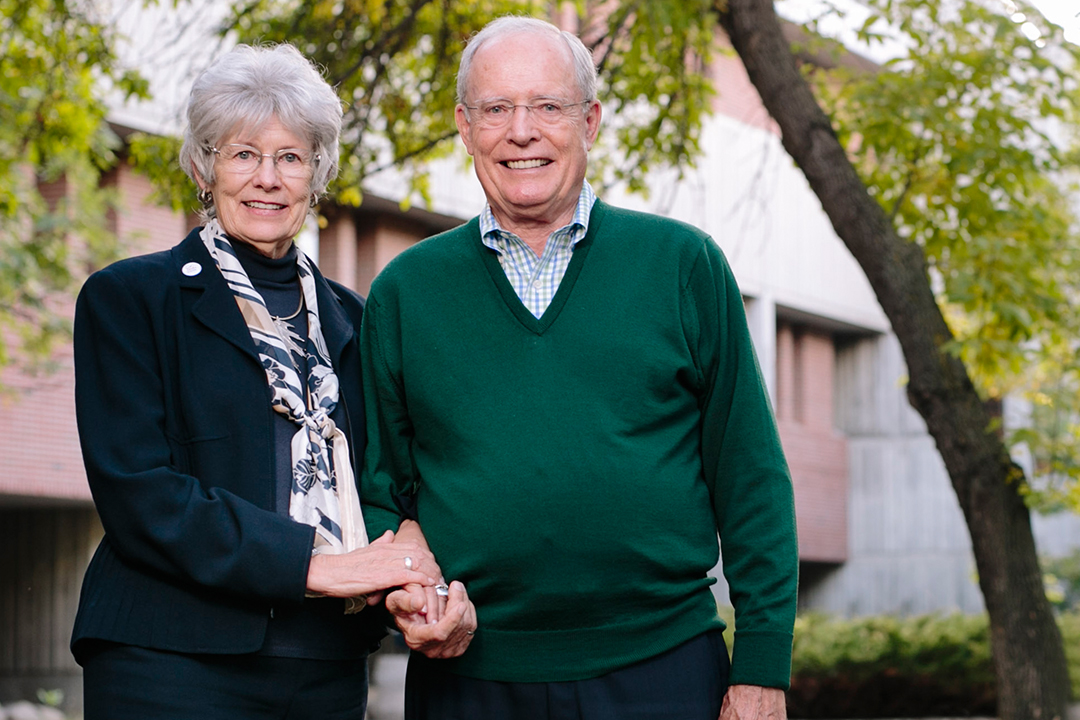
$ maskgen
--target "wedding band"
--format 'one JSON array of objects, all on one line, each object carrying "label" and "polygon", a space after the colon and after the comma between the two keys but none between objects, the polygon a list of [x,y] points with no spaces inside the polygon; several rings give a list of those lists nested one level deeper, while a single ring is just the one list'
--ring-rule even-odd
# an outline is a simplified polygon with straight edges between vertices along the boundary
[{"label": "wedding band", "polygon": [[469,630],[471,631],[466,631],[467,636],[471,636],[475,635],[475,630]]},{"label": "wedding band", "polygon": [[413,558],[406,556],[404,559],[404,564],[406,569],[411,570],[413,569]]},{"label": "wedding band", "polygon": [[434,586],[437,596],[442,597],[447,597],[449,594],[449,587],[445,584],[438,584]]}]

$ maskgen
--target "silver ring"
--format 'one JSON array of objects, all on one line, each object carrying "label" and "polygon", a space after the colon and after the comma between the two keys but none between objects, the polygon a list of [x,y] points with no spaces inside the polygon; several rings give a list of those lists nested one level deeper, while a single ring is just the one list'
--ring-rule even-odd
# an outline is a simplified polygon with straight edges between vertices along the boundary
[{"label": "silver ring", "polygon": [[442,597],[447,597],[449,593],[449,587],[445,584],[438,584],[434,586],[437,596]]},{"label": "silver ring", "polygon": [[404,559],[404,564],[406,569],[412,570],[414,564],[412,558],[407,555]]},{"label": "silver ring", "polygon": [[471,636],[475,635],[475,630],[469,630],[471,631],[466,631],[467,636]]}]

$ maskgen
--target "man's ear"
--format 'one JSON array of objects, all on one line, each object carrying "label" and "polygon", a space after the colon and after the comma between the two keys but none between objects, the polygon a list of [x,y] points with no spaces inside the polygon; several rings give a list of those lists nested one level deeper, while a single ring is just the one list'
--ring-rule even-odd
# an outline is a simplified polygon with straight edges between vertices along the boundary
[{"label": "man's ear", "polygon": [[473,155],[473,150],[471,143],[469,131],[470,127],[466,108],[461,104],[457,104],[455,111],[455,120],[459,134],[466,149],[469,155]]},{"label": "man's ear", "polygon": [[602,108],[601,104],[598,100],[594,100],[586,110],[585,116],[586,126],[587,149],[591,149],[597,137],[599,132],[602,114]]}]

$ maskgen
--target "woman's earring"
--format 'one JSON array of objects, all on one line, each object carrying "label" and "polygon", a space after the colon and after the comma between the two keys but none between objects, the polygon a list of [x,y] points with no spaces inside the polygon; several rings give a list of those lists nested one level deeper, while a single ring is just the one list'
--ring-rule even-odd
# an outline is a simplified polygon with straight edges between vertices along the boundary
[{"label": "woman's earring", "polygon": [[210,207],[213,203],[213,195],[211,190],[203,188],[197,192],[197,200],[205,207]]}]

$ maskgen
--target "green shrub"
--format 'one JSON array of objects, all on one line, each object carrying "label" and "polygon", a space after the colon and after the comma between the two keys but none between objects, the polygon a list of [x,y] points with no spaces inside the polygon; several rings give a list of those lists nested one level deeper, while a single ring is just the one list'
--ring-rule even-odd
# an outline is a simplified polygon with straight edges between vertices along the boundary
[{"label": "green shrub", "polygon": [[1058,624],[1063,637],[1064,647],[1069,669],[1069,673],[1073,700],[1080,701],[1080,610],[1064,613],[1058,618]]},{"label": "green shrub", "polygon": [[908,618],[881,617],[841,620],[811,614],[798,618],[795,633],[792,686],[788,696],[788,712],[792,718],[850,718],[996,715],[996,699],[986,617],[958,615],[933,615]]},{"label": "green shrub", "polygon": [[[989,631],[986,615],[930,615],[902,618],[883,616],[843,620],[809,612],[796,620],[793,650],[791,690],[787,694],[788,715],[793,718],[823,718],[996,717],[996,687],[989,645]],[[1060,614],[1058,618],[1069,668],[1072,698],[1080,701],[1080,610]],[[734,628],[732,608],[719,608],[730,630]],[[725,633],[730,652],[732,632]]]}]

